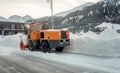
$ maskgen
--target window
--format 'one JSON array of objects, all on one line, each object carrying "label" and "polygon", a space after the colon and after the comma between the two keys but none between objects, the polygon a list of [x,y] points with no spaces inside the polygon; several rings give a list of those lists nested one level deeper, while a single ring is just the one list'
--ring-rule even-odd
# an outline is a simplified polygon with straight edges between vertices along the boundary
[{"label": "window", "polygon": [[37,25],[36,30],[38,31],[42,29],[42,26],[41,25]]},{"label": "window", "polygon": [[40,38],[44,38],[44,32],[41,32],[40,35],[41,35]]},{"label": "window", "polygon": [[42,27],[42,29],[49,29],[49,28],[47,24],[43,24]]},{"label": "window", "polygon": [[23,24],[21,24],[21,29],[24,30],[24,28],[25,28]]},{"label": "window", "polygon": [[11,29],[14,30],[15,28],[15,24],[11,24]]}]

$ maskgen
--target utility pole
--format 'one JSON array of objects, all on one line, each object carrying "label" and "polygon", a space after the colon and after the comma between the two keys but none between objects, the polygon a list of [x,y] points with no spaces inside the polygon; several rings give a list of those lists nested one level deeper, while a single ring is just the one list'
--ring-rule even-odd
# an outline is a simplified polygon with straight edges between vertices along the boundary
[{"label": "utility pole", "polygon": [[51,0],[51,8],[52,20],[52,29],[54,29],[54,23],[53,25],[54,20],[53,11],[53,0]]},{"label": "utility pole", "polygon": [[52,25],[52,29],[54,29],[54,20],[53,9],[53,0],[49,0],[47,1],[51,3],[50,4],[51,14],[52,20],[51,18]]}]

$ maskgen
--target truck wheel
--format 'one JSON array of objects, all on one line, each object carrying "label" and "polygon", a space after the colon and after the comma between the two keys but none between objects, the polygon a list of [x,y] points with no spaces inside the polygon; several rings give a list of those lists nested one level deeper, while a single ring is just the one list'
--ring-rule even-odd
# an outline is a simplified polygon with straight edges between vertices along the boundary
[{"label": "truck wheel", "polygon": [[58,47],[56,48],[55,48],[57,52],[63,52],[64,47]]},{"label": "truck wheel", "polygon": [[30,40],[30,43],[28,44],[30,44],[28,49],[31,51],[34,51],[35,49],[35,48],[32,42]]},{"label": "truck wheel", "polygon": [[48,52],[49,54],[51,51],[51,50],[49,46],[49,43],[47,41],[43,41],[41,45],[42,49],[43,52],[46,53]]}]

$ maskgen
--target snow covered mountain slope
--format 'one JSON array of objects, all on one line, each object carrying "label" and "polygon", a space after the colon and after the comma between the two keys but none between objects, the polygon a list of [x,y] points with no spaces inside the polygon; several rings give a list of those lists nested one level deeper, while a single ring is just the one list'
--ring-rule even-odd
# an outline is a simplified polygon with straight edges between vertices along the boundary
[{"label": "snow covered mountain slope", "polygon": [[8,17],[10,18],[5,18],[0,16],[0,21],[6,21],[19,22],[24,22],[28,20],[33,19],[31,16],[27,15],[22,17],[23,16],[14,15],[12,16]]},{"label": "snow covered mountain slope", "polygon": [[6,21],[7,19],[3,17],[0,16],[0,21]]},{"label": "snow covered mountain slope", "polygon": [[70,10],[59,13],[55,14],[55,16],[63,16],[63,17],[72,12],[79,10],[81,10],[85,7],[93,5],[93,3],[89,2],[87,3],[86,3],[80,6],[74,8]]},{"label": "snow covered mountain slope", "polygon": [[99,25],[104,22],[108,22],[113,23],[120,24],[120,7],[119,0],[105,0],[101,1],[101,0],[100,1],[90,6],[88,6],[81,10],[75,11],[66,15],[62,21],[60,27],[72,29],[73,31],[71,32],[76,32],[74,31],[78,32],[84,30],[84,32],[88,32],[88,30],[90,30],[95,31],[94,27],[98,26]]},{"label": "snow covered mountain slope", "polygon": [[23,16],[14,15],[12,17],[11,15],[8,19],[8,21],[13,21],[20,22],[24,22],[28,20],[32,19],[32,17],[28,15],[21,17]]}]

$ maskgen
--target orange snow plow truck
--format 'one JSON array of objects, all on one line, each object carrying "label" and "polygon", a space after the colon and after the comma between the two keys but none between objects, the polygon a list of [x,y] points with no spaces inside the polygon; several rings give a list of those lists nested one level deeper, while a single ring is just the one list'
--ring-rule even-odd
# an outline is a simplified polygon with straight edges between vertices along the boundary
[{"label": "orange snow plow truck", "polygon": [[49,25],[46,23],[44,24],[40,23],[36,23],[34,24],[30,24],[30,26],[28,30],[28,36],[27,40],[28,38],[28,43],[27,45],[29,50],[34,51],[43,51],[44,53],[48,52],[52,52],[50,51],[54,48],[57,52],[62,52],[66,46],[70,45],[70,38],[69,31],[67,30],[63,30],[49,29]]}]

